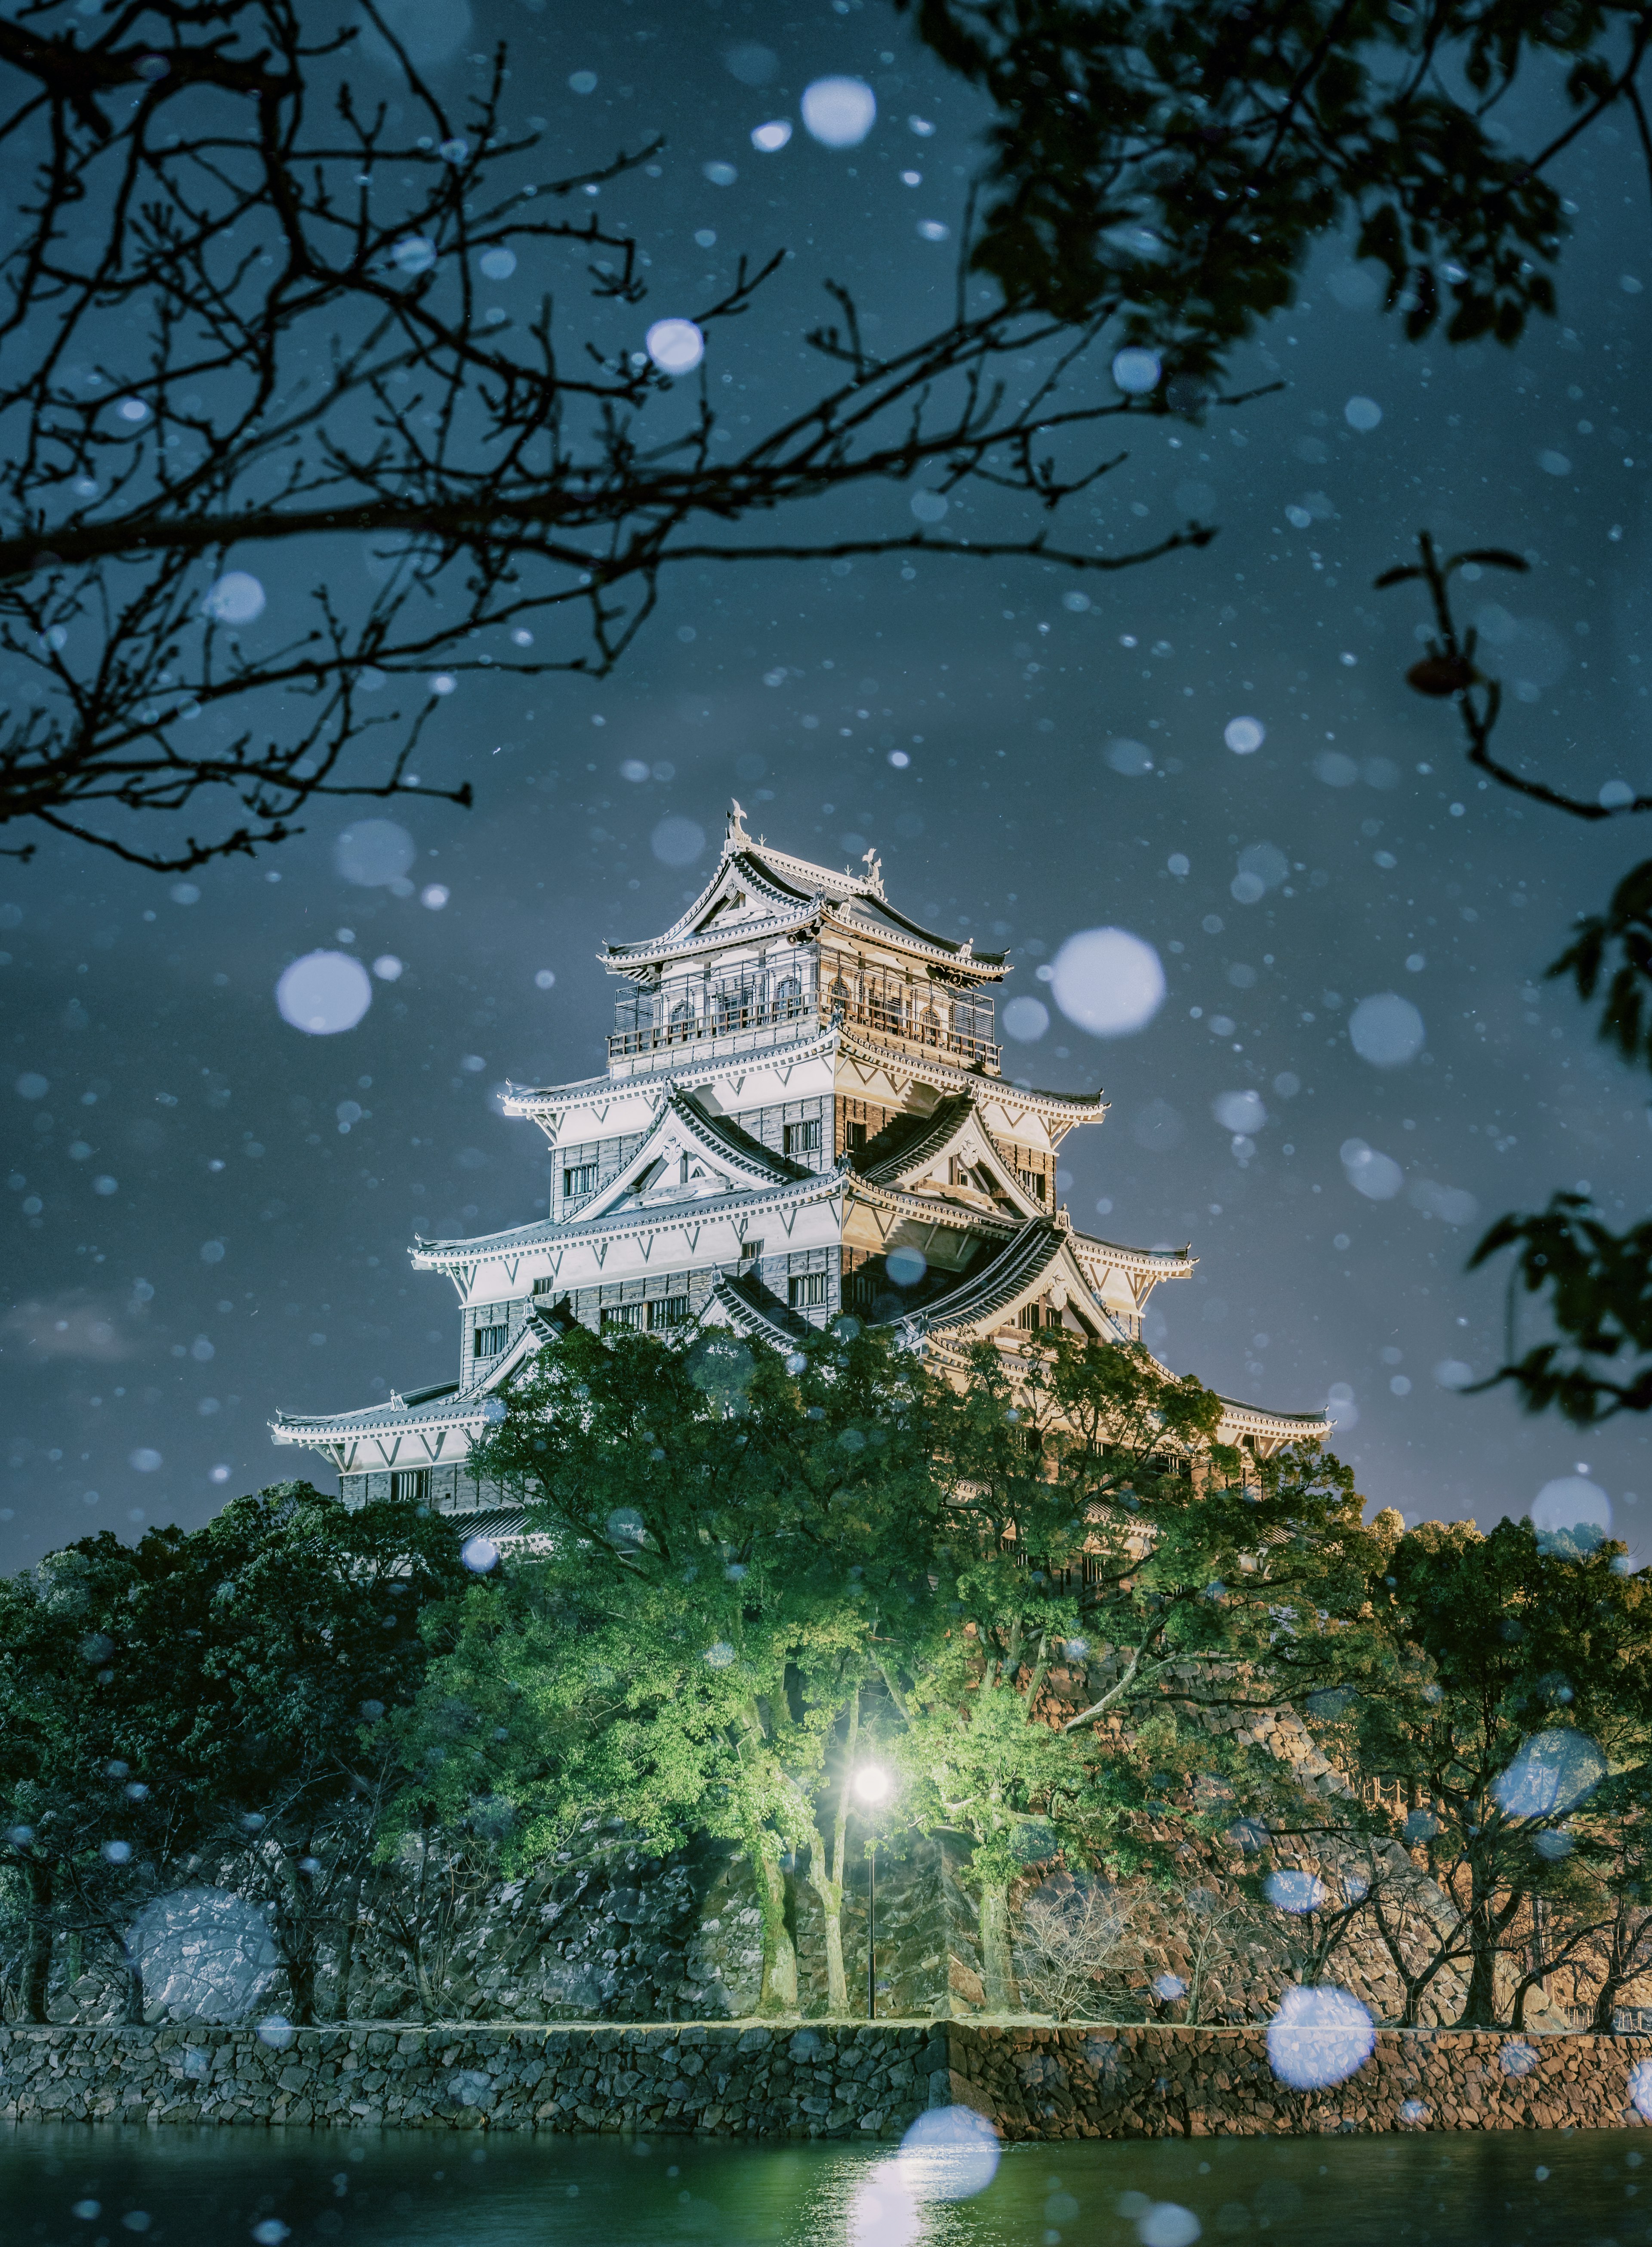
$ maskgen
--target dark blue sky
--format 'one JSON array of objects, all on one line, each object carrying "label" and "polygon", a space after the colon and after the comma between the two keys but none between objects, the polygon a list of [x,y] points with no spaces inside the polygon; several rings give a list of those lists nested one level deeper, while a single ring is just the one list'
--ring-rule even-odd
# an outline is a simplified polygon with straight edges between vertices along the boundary
[{"label": "dark blue sky", "polygon": [[[1046,567],[935,558],[683,571],[612,680],[461,681],[427,736],[426,777],[473,779],[476,808],[392,807],[419,850],[409,896],[345,879],[335,850],[351,807],[316,809],[297,842],[177,885],[46,840],[32,865],[0,868],[6,1199],[1,1567],[99,1527],[203,1519],[224,1496],[303,1467],[268,1445],[272,1411],[344,1408],[449,1370],[457,1325],[445,1284],[407,1272],[409,1240],[520,1222],[542,1205],[546,1169],[536,1132],[496,1113],[498,1085],[594,1074],[611,1008],[596,946],[667,924],[707,871],[731,793],[774,843],[838,864],[877,844],[892,899],[921,919],[1014,953],[1009,993],[1050,1010],[1042,1035],[1007,1043],[1006,1069],[1055,1088],[1106,1087],[1108,1121],[1068,1142],[1063,1192],[1078,1224],[1134,1244],[1193,1240],[1198,1274],[1155,1297],[1154,1346],[1232,1395],[1292,1410],[1332,1404],[1368,1499],[1418,1516],[1522,1513],[1545,1482],[1587,1463],[1633,1539],[1648,1465],[1638,1422],[1587,1436],[1447,1386],[1497,1362],[1501,1281],[1462,1271],[1485,1220],[1584,1180],[1616,1222],[1644,1205],[1647,1087],[1595,1048],[1583,1013],[1541,970],[1638,851],[1636,830],[1567,822],[1474,781],[1445,711],[1405,689],[1421,603],[1370,584],[1418,530],[1526,551],[1531,574],[1464,588],[1512,688],[1501,748],[1581,793],[1649,782],[1646,344],[1652,239],[1631,148],[1609,130],[1577,154],[1565,183],[1578,207],[1558,317],[1513,352],[1406,344],[1342,247],[1325,246],[1292,310],[1234,371],[1283,388],[1240,409],[1116,430],[1126,461],[1076,508],[1075,529],[1109,550],[1146,542],[1191,511],[1221,526],[1211,548],[1082,586]],[[713,338],[712,365],[755,427],[811,378],[802,345],[828,274],[855,287],[888,340],[942,318],[978,114],[881,7],[756,10],[478,11],[445,71],[456,85],[500,32],[515,45],[517,97],[576,164],[656,126],[671,136],[659,173],[611,194],[653,257],[645,321],[702,304],[740,249],[797,251],[747,319]],[[1097,1040],[1062,1016],[1036,973],[1074,932],[1109,925],[1148,939],[1169,973],[1165,1005],[1140,1035]],[[317,946],[403,963],[354,1030],[311,1038],[281,1020],[273,990],[289,960]],[[852,72],[877,88],[879,122],[859,149],[754,152],[748,135],[827,72]],[[1349,1040],[1355,1007],[1393,992],[1419,1010],[1425,1042],[1408,1063],[1374,1067]],[[788,521],[790,535],[911,527],[909,488]],[[652,840],[666,819],[698,826],[708,855],[668,865]],[[1248,1090],[1266,1111],[1246,1156],[1214,1104]],[[742,84],[727,53],[756,37],[777,56],[768,84]],[[316,572],[365,571],[358,547],[311,557]],[[1266,729],[1253,755],[1225,745],[1237,716]]]}]

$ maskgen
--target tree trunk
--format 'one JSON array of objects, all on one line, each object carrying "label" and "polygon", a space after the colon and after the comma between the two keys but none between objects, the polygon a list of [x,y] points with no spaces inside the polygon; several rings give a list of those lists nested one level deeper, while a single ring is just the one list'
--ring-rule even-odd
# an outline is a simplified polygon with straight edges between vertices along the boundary
[{"label": "tree trunk", "polygon": [[986,2011],[992,2015],[1009,2014],[1020,2010],[1009,1934],[1008,1884],[985,1881],[980,1884],[979,1921],[981,1972]]},{"label": "tree trunk", "polygon": [[122,2020],[124,2025],[141,2026],[145,2020],[146,1998],[142,1966],[138,1956],[123,1942],[120,1946],[121,1958],[126,1977]]},{"label": "tree trunk", "polygon": [[1457,2027],[1490,2029],[1498,2026],[1494,1972],[1500,1950],[1489,1906],[1477,1902],[1470,1920],[1471,1962],[1468,1985],[1463,2011],[1457,2024]]},{"label": "tree trunk", "polygon": [[796,1954],[792,1935],[786,1923],[784,1881],[776,1858],[767,1846],[768,1835],[753,1816],[746,1819],[747,1854],[752,1868],[761,1920],[762,1967],[757,2011],[762,2017],[792,2017],[798,2012],[798,1982]]},{"label": "tree trunk", "polygon": [[335,1984],[332,2018],[340,2023],[349,2020],[350,1991],[359,1909],[361,1884],[358,1879],[352,1885],[345,1914],[342,1921],[335,1972]]},{"label": "tree trunk", "polygon": [[314,1949],[306,1934],[305,1938],[296,1947],[285,1962],[290,1991],[290,2018],[294,2025],[304,2026],[313,2025],[316,2020],[316,1963]]},{"label": "tree trunk", "polygon": [[810,1879],[823,1911],[828,1984],[827,2016],[834,2019],[846,2018],[850,2013],[843,1954],[842,1921],[843,1889],[841,1882],[831,1879],[824,1845],[818,1838],[811,1843],[809,1851]]},{"label": "tree trunk", "polygon": [[23,2018],[30,2023],[44,2024],[47,2020],[54,1934],[51,1917],[53,1883],[50,1868],[30,1861],[25,1866],[29,1895],[29,1923],[21,1993]]}]

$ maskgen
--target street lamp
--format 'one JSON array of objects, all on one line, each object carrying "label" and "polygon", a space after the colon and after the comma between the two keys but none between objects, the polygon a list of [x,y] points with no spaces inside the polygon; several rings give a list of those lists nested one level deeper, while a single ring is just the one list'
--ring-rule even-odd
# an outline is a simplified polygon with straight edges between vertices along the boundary
[{"label": "street lamp", "polygon": [[[867,1988],[867,2018],[875,2019],[876,1882],[877,1834],[869,1838]],[[853,1773],[852,1785],[857,1797],[870,1809],[888,1800],[893,1786],[892,1776],[885,1768],[874,1763],[862,1766]]]}]

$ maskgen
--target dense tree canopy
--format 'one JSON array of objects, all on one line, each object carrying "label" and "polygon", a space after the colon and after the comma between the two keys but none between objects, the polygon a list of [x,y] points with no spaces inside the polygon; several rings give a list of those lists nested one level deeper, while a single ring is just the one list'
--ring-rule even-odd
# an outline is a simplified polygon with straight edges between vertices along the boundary
[{"label": "dense tree canopy", "polygon": [[[0,1587],[0,1859],[27,1891],[30,1932],[25,2005],[40,2018],[52,1934],[61,1928],[97,1931],[117,1941],[141,1902],[199,1872],[210,1881],[233,1863],[238,1882],[266,1902],[301,2018],[311,2009],[317,1928],[369,1850],[399,1772],[386,1714],[414,1696],[428,1657],[420,1620],[433,1602],[453,1596],[465,1575],[449,1529],[409,1503],[381,1503],[352,1513],[300,1482],[236,1501],[200,1531],[152,1530],[133,1548],[106,1533],[70,1547]],[[141,1961],[126,1954],[134,2008],[142,2005]]]}]

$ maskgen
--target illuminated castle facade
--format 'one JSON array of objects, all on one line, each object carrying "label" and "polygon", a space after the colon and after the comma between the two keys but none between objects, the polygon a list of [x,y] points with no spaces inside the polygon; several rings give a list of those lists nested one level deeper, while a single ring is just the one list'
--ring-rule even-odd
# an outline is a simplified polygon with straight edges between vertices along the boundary
[{"label": "illuminated castle facade", "polygon": [[[468,1473],[470,1444],[503,1413],[499,1394],[544,1342],[570,1322],[671,1334],[713,1324],[781,1343],[841,1314],[902,1324],[942,1361],[985,1338],[1012,1352],[1044,1328],[1134,1342],[1153,1287],[1191,1273],[1191,1255],[1128,1247],[1079,1231],[1056,1200],[1056,1152],[1068,1130],[1103,1120],[1103,1098],[1034,1090],[1004,1080],[994,1032],[994,992],[1009,971],[1004,960],[924,930],[888,902],[874,852],[860,875],[829,871],[751,840],[735,805],[713,878],[681,919],[652,940],[607,946],[601,958],[619,990],[604,1074],[564,1085],[509,1089],[503,1108],[539,1124],[554,1154],[552,1199],[546,1214],[498,1234],[414,1244],[414,1268],[447,1274],[461,1305],[458,1377],[343,1414],[276,1416],[274,1440],[321,1453],[337,1472],[347,1502],[393,1492],[473,1517],[498,1504]],[[1225,1400],[1219,1439],[1265,1452],[1328,1430],[1321,1417],[1278,1414]],[[522,1525],[488,1511],[488,1533],[509,1536]]]}]

